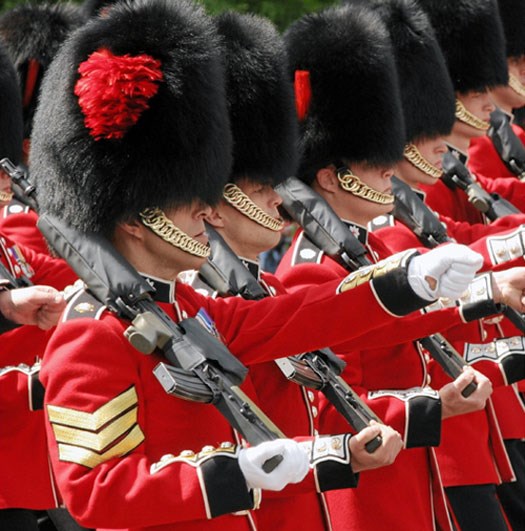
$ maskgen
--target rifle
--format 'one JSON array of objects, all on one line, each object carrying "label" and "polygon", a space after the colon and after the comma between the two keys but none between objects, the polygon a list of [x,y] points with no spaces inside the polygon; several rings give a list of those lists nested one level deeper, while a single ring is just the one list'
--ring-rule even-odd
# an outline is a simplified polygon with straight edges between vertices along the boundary
[{"label": "rifle", "polygon": [[443,155],[443,172],[442,180],[449,188],[453,189],[457,187],[462,190],[467,194],[469,202],[477,209],[482,212],[492,221],[504,216],[520,213],[518,209],[508,201],[497,194],[490,194],[483,189],[472,177],[469,171],[464,164],[449,152]]},{"label": "rifle", "polygon": [[[153,372],[167,393],[188,400],[214,405],[226,419],[249,443],[254,444],[283,437],[283,433],[264,414],[239,388],[247,373],[247,368],[229,352],[227,348],[203,327],[197,318],[187,318],[177,324],[153,301],[152,294],[156,291],[114,248],[104,237],[93,233],[81,233],[67,226],[51,216],[44,214],[39,219],[38,226],[58,255],[65,259],[87,286],[90,293],[110,310],[121,318],[132,323],[123,334],[135,348],[145,354],[150,354],[156,349],[160,349],[170,364],[158,363]],[[262,466],[268,474],[283,460],[282,455],[275,455]],[[211,328],[214,323],[205,323]]]},{"label": "rifle", "polygon": [[[274,360],[287,379],[305,387],[321,391],[357,432],[369,426],[370,420],[381,421],[340,376],[345,364],[329,349],[321,350]],[[270,296],[219,234],[208,224],[206,229],[213,254],[199,271],[199,276],[222,296],[239,296],[249,300],[258,300]],[[364,445],[368,453],[373,453],[382,443],[382,436],[376,436]],[[222,279],[217,282],[217,274]]]},{"label": "rifle", "polygon": [[34,185],[29,182],[27,169],[21,165],[15,166],[7,157],[0,160],[0,167],[8,174],[11,179],[13,192],[16,198],[21,202],[35,211],[38,212],[38,204],[36,198],[36,190]]},{"label": "rifle", "polygon": [[[306,236],[324,253],[342,263],[340,256],[345,256],[349,258],[344,266],[349,271],[355,271],[357,267],[350,265],[358,262],[352,254],[357,246],[361,248],[359,252],[359,264],[366,266],[371,264],[366,255],[366,249],[351,233],[337,215],[320,195],[295,177],[290,177],[283,183],[277,186],[276,189],[283,199],[282,205],[291,217],[300,224],[300,219],[309,219],[308,225],[303,227]],[[434,334],[423,340],[432,348],[425,347],[436,361],[451,378],[456,379],[467,364],[461,355],[450,345],[450,350],[444,352],[442,345],[446,344],[446,339],[440,334]],[[470,396],[477,388],[476,382],[472,382],[461,391],[464,397]],[[321,221],[329,219],[329,224],[320,227]],[[344,230],[347,234],[343,242],[340,235]],[[312,212],[304,212],[312,206],[316,209]],[[352,241],[352,246],[344,246],[346,242]],[[337,226],[337,233],[331,231]],[[336,252],[335,256],[330,253]]]},{"label": "rifle", "polygon": [[443,243],[451,241],[444,226],[439,219],[410,187],[397,177],[392,176],[392,189],[395,196],[394,209],[392,213],[394,217],[410,228],[418,237],[425,247],[429,248],[433,248]]},{"label": "rifle", "polygon": [[503,111],[497,109],[491,113],[490,122],[490,127],[488,131],[488,136],[490,137],[495,148],[502,161],[509,170],[521,180],[525,180],[525,147],[519,138],[512,129],[509,118]]},{"label": "rifle", "polygon": [[[394,176],[392,180],[394,195],[396,196],[394,209],[393,213],[395,217],[410,228],[419,238],[426,248],[433,248],[440,244],[452,241],[439,219],[417,195],[410,187]],[[523,333],[525,333],[525,316],[516,310],[505,305],[500,305],[502,313]]]}]

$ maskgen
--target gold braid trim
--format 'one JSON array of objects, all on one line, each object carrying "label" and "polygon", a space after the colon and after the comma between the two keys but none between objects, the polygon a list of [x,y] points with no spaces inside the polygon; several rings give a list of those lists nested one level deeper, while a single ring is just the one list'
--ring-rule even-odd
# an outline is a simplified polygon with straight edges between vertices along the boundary
[{"label": "gold braid trim", "polygon": [[11,201],[14,195],[13,193],[9,192],[0,191],[0,201],[5,202]]},{"label": "gold braid trim", "polygon": [[258,206],[238,187],[234,183],[229,183],[224,186],[223,196],[226,201],[233,207],[241,213],[262,226],[276,232],[281,231],[284,225],[283,220],[274,217],[265,212]]},{"label": "gold braid trim", "polygon": [[342,188],[347,191],[356,196],[377,204],[393,204],[395,199],[394,195],[380,192],[373,189],[361,181],[359,177],[353,174],[350,169],[346,168],[345,173],[339,172],[336,174]]},{"label": "gold braid trim", "polygon": [[429,161],[425,159],[417,148],[414,144],[407,144],[404,149],[403,155],[411,164],[424,173],[429,176],[435,179],[439,179],[443,175],[443,171],[430,163]]},{"label": "gold braid trim", "polygon": [[456,99],[455,117],[460,121],[478,130],[487,131],[491,125],[489,123],[477,117],[465,108],[465,107],[460,100]]},{"label": "gold braid trim", "polygon": [[525,87],[520,81],[518,78],[511,74],[509,74],[509,84],[508,82],[509,87],[513,89],[516,93],[522,97],[525,97]]},{"label": "gold braid trim", "polygon": [[143,224],[154,232],[158,236],[168,243],[192,255],[199,257],[206,258],[210,256],[210,247],[194,239],[175,226],[165,215],[161,209],[155,207],[144,209],[140,214]]}]

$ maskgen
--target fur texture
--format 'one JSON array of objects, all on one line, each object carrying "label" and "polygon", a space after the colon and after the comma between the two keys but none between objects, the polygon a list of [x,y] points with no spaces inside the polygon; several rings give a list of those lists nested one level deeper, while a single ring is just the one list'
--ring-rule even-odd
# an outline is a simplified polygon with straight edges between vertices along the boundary
[{"label": "fur texture", "polygon": [[227,12],[216,18],[218,30],[224,40],[227,76],[227,94],[234,145],[233,154],[233,167],[231,180],[247,177],[255,181],[268,182],[275,186],[294,173],[297,165],[297,129],[292,85],[288,77],[287,55],[282,40],[271,22],[258,16]]},{"label": "fur texture", "polygon": [[502,24],[498,12],[496,0],[419,0],[420,5],[428,14],[447,62],[450,75],[456,91],[463,93],[471,91],[480,91],[508,83],[508,73],[505,52],[505,42]]},{"label": "fur texture", "polygon": [[365,5],[347,5],[328,9],[322,12],[306,15],[294,23],[285,34],[290,59],[292,79],[296,70],[310,71],[311,101],[306,118],[300,125],[302,157],[300,175],[305,181],[311,181],[319,168],[344,158],[351,162],[366,161],[371,164],[390,164],[401,158],[404,142],[404,129],[397,75],[388,32],[379,15],[372,12]]},{"label": "fur texture", "polygon": [[446,63],[429,20],[415,0],[372,0],[371,5],[382,17],[389,30],[395,55],[401,91],[407,139],[409,143],[421,138],[428,138],[449,135],[455,120],[455,99],[454,90],[447,70]]},{"label": "fur texture", "polygon": [[6,52],[0,44],[0,159],[7,157],[15,164],[20,164],[22,156],[23,129],[22,106],[20,92],[16,72]]},{"label": "fur texture", "polygon": [[[105,18],[95,17],[73,34],[61,49],[49,69],[43,84],[41,103],[36,114],[31,157],[32,174],[37,181],[38,199],[42,209],[60,217],[79,229],[111,234],[118,221],[136,217],[144,208],[157,206],[164,209],[187,204],[196,199],[212,204],[218,200],[231,169],[231,136],[226,105],[224,72],[220,58],[221,46],[213,23],[200,7],[188,1],[152,0],[139,0],[131,4],[121,3],[112,8]],[[105,47],[116,55],[132,55],[147,54],[160,62],[163,79],[156,94],[149,101],[149,106],[122,139],[94,139],[87,128],[74,88],[79,76],[78,67],[90,54]]]},{"label": "fur texture", "polygon": [[506,44],[506,49],[507,57],[519,57],[525,54],[525,2],[522,0],[498,0],[499,10],[505,34]]},{"label": "fur texture", "polygon": [[36,83],[31,98],[24,107],[25,136],[30,137],[42,77],[61,44],[72,30],[82,24],[85,19],[80,9],[72,4],[23,4],[0,15],[0,40],[5,46],[17,70],[21,86],[22,94],[25,94],[29,60],[35,60],[40,66]]}]

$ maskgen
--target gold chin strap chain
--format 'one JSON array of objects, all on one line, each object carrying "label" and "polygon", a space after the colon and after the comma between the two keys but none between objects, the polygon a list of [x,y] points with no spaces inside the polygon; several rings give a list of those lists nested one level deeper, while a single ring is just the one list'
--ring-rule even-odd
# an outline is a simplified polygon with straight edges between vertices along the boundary
[{"label": "gold chin strap chain", "polygon": [[14,195],[13,193],[9,192],[0,191],[0,201],[4,202],[8,202],[11,201]]},{"label": "gold chin strap chain", "polygon": [[165,215],[160,208],[155,207],[144,209],[140,214],[142,223],[151,230],[158,236],[168,243],[192,255],[199,257],[206,258],[210,256],[210,247],[194,239],[175,226]]},{"label": "gold chin strap chain", "polygon": [[407,144],[404,149],[403,155],[411,164],[424,173],[429,176],[435,179],[439,179],[443,175],[443,171],[437,167],[433,165],[427,160],[423,156],[414,144]]},{"label": "gold chin strap chain", "polygon": [[239,187],[232,183],[229,183],[225,185],[223,192],[223,198],[233,207],[241,213],[265,228],[277,232],[282,230],[284,223],[282,220],[274,217],[265,212],[250,199]]},{"label": "gold chin strap chain", "polygon": [[525,87],[520,81],[518,78],[511,74],[509,74],[509,82],[508,84],[510,88],[511,88],[518,94],[522,97],[525,97]]},{"label": "gold chin strap chain", "polygon": [[478,130],[487,131],[491,125],[489,123],[477,117],[467,110],[464,106],[460,100],[456,99],[455,113],[455,117],[460,121]]},{"label": "gold chin strap chain", "polygon": [[338,172],[337,177],[342,188],[347,191],[356,196],[377,204],[393,204],[395,199],[394,195],[377,191],[373,189],[361,181],[359,177],[353,174],[350,169],[346,168],[344,172]]}]

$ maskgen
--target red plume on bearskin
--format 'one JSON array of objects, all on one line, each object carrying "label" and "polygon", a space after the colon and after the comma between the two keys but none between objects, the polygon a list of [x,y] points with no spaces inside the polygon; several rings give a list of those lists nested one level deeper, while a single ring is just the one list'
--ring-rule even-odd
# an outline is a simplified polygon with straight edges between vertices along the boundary
[{"label": "red plume on bearskin", "polygon": [[149,107],[149,101],[157,92],[159,87],[158,82],[162,80],[163,75],[160,69],[161,62],[146,54],[134,56],[128,54],[121,56],[114,55],[108,49],[102,49],[91,54],[87,60],[80,64],[79,68],[80,78],[76,83],[74,93],[79,99],[79,104],[85,117],[85,124],[94,140],[109,139],[122,139],[129,128],[135,125],[144,111]]},{"label": "red plume on bearskin", "polygon": [[310,76],[308,71],[302,70],[296,70],[294,78],[295,99],[296,105],[297,115],[300,122],[304,121],[308,113],[312,95],[311,91]]}]

